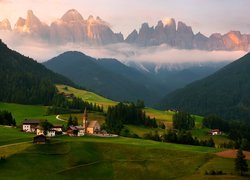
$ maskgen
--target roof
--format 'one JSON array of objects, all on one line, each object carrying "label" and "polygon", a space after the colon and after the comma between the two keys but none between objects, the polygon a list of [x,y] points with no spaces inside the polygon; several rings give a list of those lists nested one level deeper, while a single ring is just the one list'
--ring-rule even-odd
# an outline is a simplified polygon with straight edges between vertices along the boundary
[{"label": "roof", "polygon": [[212,129],[211,132],[220,132],[220,130],[218,129]]},{"label": "roof", "polygon": [[84,130],[85,128],[81,126],[76,126],[74,127],[78,129],[76,130]]},{"label": "roof", "polygon": [[39,123],[44,120],[40,119],[25,119],[26,120],[22,123],[24,124],[41,124]]},{"label": "roof", "polygon": [[45,141],[46,140],[46,136],[41,134],[42,135],[38,135],[34,137],[34,140],[37,141]]},{"label": "roof", "polygon": [[89,128],[94,128],[96,125],[97,123],[99,125],[98,121],[90,121],[88,127]]},{"label": "roof", "polygon": [[53,128],[63,128],[63,125],[53,125]]},{"label": "roof", "polygon": [[77,130],[78,129],[74,126],[69,126],[69,129],[73,130]]}]

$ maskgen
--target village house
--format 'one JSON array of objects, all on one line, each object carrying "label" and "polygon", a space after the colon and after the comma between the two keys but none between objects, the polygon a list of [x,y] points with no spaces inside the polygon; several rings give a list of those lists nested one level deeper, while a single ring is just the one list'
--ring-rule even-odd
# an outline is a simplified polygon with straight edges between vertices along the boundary
[{"label": "village house", "polygon": [[25,119],[25,120],[22,125],[22,130],[26,132],[36,132],[37,126],[40,124],[41,120],[35,119]]},{"label": "village house", "polygon": [[85,128],[81,126],[76,126],[77,132],[78,130],[77,136],[84,136],[85,132]]},{"label": "village house", "polygon": [[208,133],[211,135],[221,135],[223,133],[218,129],[213,129]]},{"label": "village house", "polygon": [[77,129],[75,126],[69,126],[67,130],[67,135],[70,136],[77,136],[77,132],[78,134]]},{"label": "village house", "polygon": [[[22,130],[25,132],[29,132],[36,133],[36,135],[44,135],[44,130],[40,125],[41,122],[45,120],[39,119],[41,120],[37,119],[25,119],[25,120],[22,125]],[[63,126],[61,125],[57,125],[53,126],[49,131],[48,129],[46,136],[52,137],[59,133],[62,133],[63,129]]]},{"label": "village house", "polygon": [[72,93],[59,92],[60,95],[62,95],[67,98],[74,98],[74,94]]},{"label": "village house", "polygon": [[45,144],[47,140],[46,141],[46,136],[42,135],[38,135],[33,138],[33,143],[36,144]]},{"label": "village house", "polygon": [[63,132],[63,125],[52,125],[54,126],[50,129],[57,131],[55,132]]},{"label": "village house", "polygon": [[[44,133],[44,129],[40,126],[37,126],[36,131],[36,135],[46,135]],[[49,131],[48,129],[46,136],[50,137],[54,137],[56,135],[56,131],[52,129],[50,129]]]},{"label": "village house", "polygon": [[84,136],[85,132],[85,131],[84,127],[80,126],[69,126],[67,130],[67,134],[70,136]]}]

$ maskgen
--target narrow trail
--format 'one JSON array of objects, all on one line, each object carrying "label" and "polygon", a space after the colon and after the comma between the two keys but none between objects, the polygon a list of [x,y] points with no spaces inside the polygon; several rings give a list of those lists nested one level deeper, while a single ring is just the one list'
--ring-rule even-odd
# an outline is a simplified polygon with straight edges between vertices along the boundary
[{"label": "narrow trail", "polygon": [[5,145],[1,145],[0,148],[8,147],[22,144],[30,143],[32,141],[26,141],[24,142],[14,143]]},{"label": "narrow trail", "polygon": [[59,118],[59,114],[58,116],[57,114],[56,119],[60,121],[66,122],[66,120]]}]

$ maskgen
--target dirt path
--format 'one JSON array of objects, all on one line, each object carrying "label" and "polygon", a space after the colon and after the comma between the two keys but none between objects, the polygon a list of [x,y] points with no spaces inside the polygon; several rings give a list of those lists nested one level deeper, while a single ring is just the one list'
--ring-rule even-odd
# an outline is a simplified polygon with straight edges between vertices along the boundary
[{"label": "dirt path", "polygon": [[1,145],[0,148],[2,148],[12,146],[23,144],[32,142],[30,141],[24,141],[26,142],[12,143],[14,144]]},{"label": "dirt path", "polygon": [[57,114],[56,119],[60,121],[66,122],[66,120],[59,118],[59,114],[58,116]]},{"label": "dirt path", "polygon": [[[216,155],[227,158],[236,158],[237,150],[227,150],[225,151],[216,153]],[[245,155],[247,160],[250,160],[250,152],[248,151],[244,151],[244,155]]]}]

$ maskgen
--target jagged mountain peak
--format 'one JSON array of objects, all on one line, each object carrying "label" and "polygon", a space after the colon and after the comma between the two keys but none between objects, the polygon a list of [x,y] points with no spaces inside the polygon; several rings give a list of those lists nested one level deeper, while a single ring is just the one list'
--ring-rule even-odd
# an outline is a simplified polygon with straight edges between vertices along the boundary
[{"label": "jagged mountain peak", "polygon": [[180,21],[178,23],[177,31],[192,31],[193,33],[191,26],[187,26],[184,22]]},{"label": "jagged mountain peak", "polygon": [[161,21],[162,20],[158,21],[156,28],[158,27],[159,28],[163,28],[164,26],[163,22]]},{"label": "jagged mountain peak", "polygon": [[0,30],[9,30],[10,32],[11,28],[11,25],[8,19],[4,18],[6,19],[4,19],[1,21],[0,22]]},{"label": "jagged mountain peak", "polygon": [[167,17],[163,19],[163,24],[166,26],[176,26],[176,23],[174,18],[171,18]]},{"label": "jagged mountain peak", "polygon": [[82,16],[78,11],[74,9],[72,9],[68,10],[62,17],[61,20],[65,22],[69,22],[82,21],[84,20]]},{"label": "jagged mountain peak", "polygon": [[38,17],[35,16],[32,10],[28,10],[27,13],[26,25],[29,26],[37,25],[41,25],[42,24]]}]

